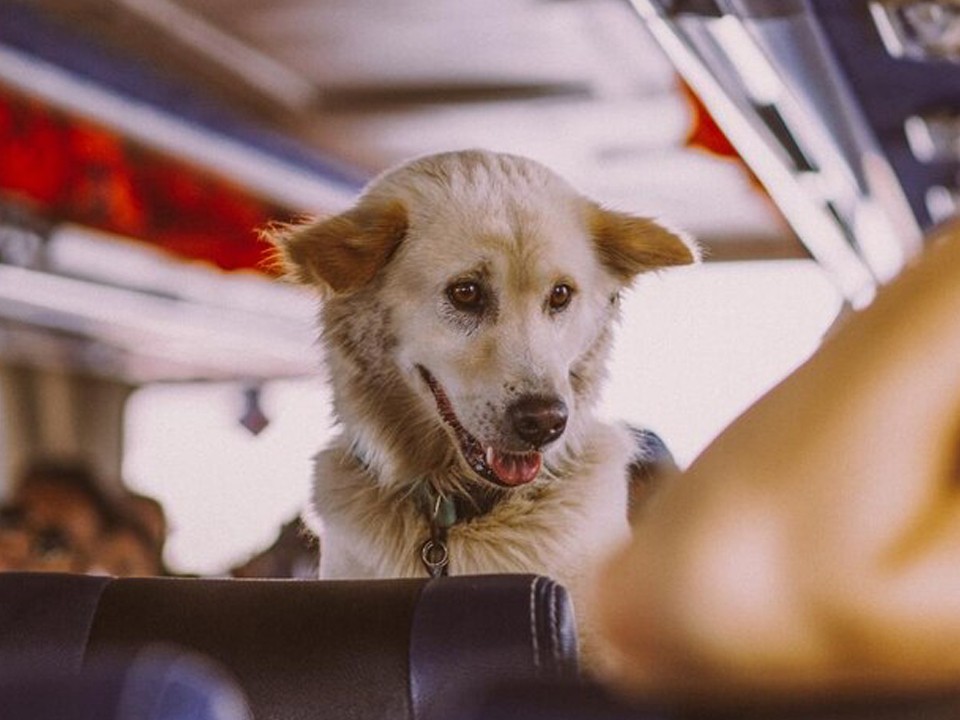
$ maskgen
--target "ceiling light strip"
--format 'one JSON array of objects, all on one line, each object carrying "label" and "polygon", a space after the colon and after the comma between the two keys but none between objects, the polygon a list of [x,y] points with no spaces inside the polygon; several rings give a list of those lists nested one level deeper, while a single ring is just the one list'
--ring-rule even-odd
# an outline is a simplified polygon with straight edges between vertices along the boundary
[{"label": "ceiling light strip", "polygon": [[310,339],[298,322],[282,322],[277,318],[187,302],[6,265],[0,265],[0,317],[83,336],[98,337],[135,352],[143,352],[145,347],[190,349],[198,361],[205,356],[242,358],[251,365],[260,361],[276,369],[307,368],[312,352]]}]

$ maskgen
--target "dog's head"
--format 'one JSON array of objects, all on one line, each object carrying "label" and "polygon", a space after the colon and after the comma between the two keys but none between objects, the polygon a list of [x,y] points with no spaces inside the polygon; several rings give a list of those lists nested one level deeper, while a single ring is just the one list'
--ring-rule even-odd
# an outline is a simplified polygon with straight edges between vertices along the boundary
[{"label": "dog's head", "polygon": [[[324,324],[354,328],[352,339],[337,343],[325,327],[328,353],[354,347],[353,381],[375,387],[373,375],[404,386],[406,393],[381,386],[379,401],[413,404],[391,414],[414,433],[437,435],[456,448],[457,472],[503,486],[521,486],[541,476],[544,457],[561,456],[589,415],[603,371],[619,294],[641,272],[695,261],[696,249],[651,220],[602,209],[537,162],[513,156],[473,151],[431,156],[414,161],[375,179],[354,208],[334,218],[287,229],[272,235],[291,277],[318,289],[325,299]],[[404,429],[392,427],[386,434],[398,443]],[[419,443],[410,452],[423,451]]]}]

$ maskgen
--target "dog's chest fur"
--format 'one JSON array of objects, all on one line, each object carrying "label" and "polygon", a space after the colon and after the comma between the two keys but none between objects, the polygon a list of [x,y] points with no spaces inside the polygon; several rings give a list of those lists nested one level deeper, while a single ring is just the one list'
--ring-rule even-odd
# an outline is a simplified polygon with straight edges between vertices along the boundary
[{"label": "dog's chest fur", "polygon": [[[627,535],[625,468],[632,446],[621,428],[597,424],[589,441],[590,451],[581,454],[550,481],[508,493],[484,513],[455,523],[448,531],[449,572],[456,575],[513,572],[546,574],[572,587],[581,583],[596,556]],[[313,506],[322,509],[321,526],[323,539],[321,578],[379,578],[424,576],[428,573],[420,558],[420,547],[430,536],[430,525],[417,486],[384,489],[345,448],[336,444],[317,456]]]}]

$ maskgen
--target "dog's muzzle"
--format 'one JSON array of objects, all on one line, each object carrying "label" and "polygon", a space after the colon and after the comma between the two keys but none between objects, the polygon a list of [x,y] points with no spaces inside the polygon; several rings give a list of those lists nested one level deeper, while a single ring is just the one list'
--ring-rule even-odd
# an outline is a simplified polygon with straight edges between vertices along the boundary
[{"label": "dog's muzzle", "polygon": [[482,478],[499,486],[514,487],[532,482],[539,474],[542,464],[541,448],[560,437],[566,426],[568,414],[566,406],[561,400],[535,396],[526,396],[513,403],[508,410],[508,417],[517,436],[532,448],[526,452],[514,452],[484,445],[463,427],[456,415],[449,399],[441,385],[425,367],[418,365],[417,369],[433,396],[441,419],[454,434],[462,456],[473,471]]}]

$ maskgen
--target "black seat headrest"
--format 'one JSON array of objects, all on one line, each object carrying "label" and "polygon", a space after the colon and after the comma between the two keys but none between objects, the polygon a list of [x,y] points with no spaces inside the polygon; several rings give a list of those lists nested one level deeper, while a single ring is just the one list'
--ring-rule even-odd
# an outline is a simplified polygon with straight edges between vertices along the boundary
[{"label": "black seat headrest", "polygon": [[467,576],[435,579],[332,581],[152,578],[124,579],[38,574],[0,574],[0,667],[31,664],[46,671],[78,671],[93,658],[120,651],[129,652],[162,642],[195,651],[217,662],[236,678],[257,718],[298,720],[302,718],[379,718],[429,720],[446,717],[457,698],[487,684],[509,680],[572,678],[577,672],[575,631],[571,605],[564,589],[547,578],[523,575]]}]

